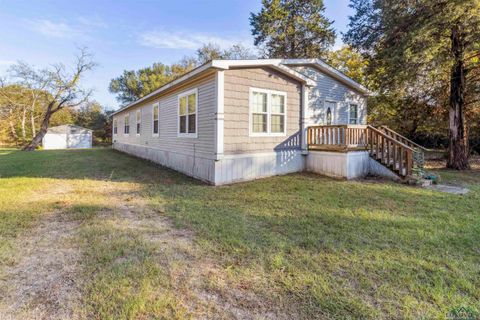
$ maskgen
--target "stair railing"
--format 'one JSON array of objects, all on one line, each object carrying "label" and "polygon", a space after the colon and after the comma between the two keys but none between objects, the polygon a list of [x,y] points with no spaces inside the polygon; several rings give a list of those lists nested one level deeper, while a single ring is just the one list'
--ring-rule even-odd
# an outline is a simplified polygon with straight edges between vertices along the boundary
[{"label": "stair railing", "polygon": [[414,164],[417,168],[422,169],[424,168],[425,160],[425,152],[429,151],[430,150],[416,143],[395,131],[386,126],[381,126],[380,129],[382,130],[388,135],[410,147],[415,150],[413,156]]},{"label": "stair railing", "polygon": [[366,127],[367,137],[367,149],[371,157],[372,157],[386,166],[401,176],[405,177],[411,175],[413,170],[413,159],[414,149],[380,130],[370,125]]}]

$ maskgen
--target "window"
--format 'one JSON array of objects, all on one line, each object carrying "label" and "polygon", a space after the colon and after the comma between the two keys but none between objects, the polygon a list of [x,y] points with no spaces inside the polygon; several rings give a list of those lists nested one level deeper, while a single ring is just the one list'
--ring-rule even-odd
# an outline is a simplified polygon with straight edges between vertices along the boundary
[{"label": "window", "polygon": [[323,122],[327,125],[330,125],[335,124],[335,120],[334,117],[337,104],[337,102],[333,101],[324,101],[325,118],[325,122]]},{"label": "window", "polygon": [[159,104],[157,103],[158,104],[154,104],[152,108],[152,122],[153,120],[152,127],[152,133],[154,136],[158,136],[159,134]]},{"label": "window", "polygon": [[178,132],[179,136],[188,137],[197,137],[197,89],[195,89],[179,95],[178,110]]},{"label": "window", "polygon": [[141,134],[141,110],[137,110],[136,113],[136,134],[139,135]]},{"label": "window", "polygon": [[352,124],[357,124],[358,122],[358,105],[354,104],[350,104],[349,117],[349,123]]},{"label": "window", "polygon": [[118,128],[117,130],[118,123],[116,118],[114,118],[113,121],[113,134],[116,135],[117,133],[117,132]]},{"label": "window", "polygon": [[250,91],[250,135],[253,136],[278,135],[286,135],[286,93],[260,89],[252,89]]},{"label": "window", "polygon": [[124,134],[127,135],[129,134],[129,128],[130,130],[129,121],[130,115],[126,115],[128,116],[125,116],[124,121],[125,119],[124,124]]}]

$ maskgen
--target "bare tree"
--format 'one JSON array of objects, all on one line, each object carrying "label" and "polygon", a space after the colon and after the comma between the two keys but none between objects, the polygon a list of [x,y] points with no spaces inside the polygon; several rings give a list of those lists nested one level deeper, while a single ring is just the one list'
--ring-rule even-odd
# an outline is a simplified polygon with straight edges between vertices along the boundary
[{"label": "bare tree", "polygon": [[[47,131],[52,115],[65,108],[73,108],[87,101],[91,95],[91,90],[83,90],[80,85],[81,80],[85,73],[93,69],[97,65],[92,61],[92,57],[85,48],[81,48],[79,53],[76,57],[76,61],[72,71],[68,71],[64,64],[59,64],[54,65],[47,69],[37,70],[26,64],[18,67],[17,78],[20,79],[20,83],[26,84],[35,91],[40,88],[46,102],[46,106],[42,122],[38,131],[30,142],[22,149],[26,151],[35,150],[40,144]],[[32,97],[32,107],[36,104]]]}]

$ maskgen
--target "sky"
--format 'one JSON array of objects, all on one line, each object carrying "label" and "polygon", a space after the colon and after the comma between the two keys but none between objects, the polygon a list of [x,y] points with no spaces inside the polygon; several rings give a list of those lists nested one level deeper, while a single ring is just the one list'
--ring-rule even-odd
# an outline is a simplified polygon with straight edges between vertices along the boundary
[{"label": "sky", "polygon": [[[72,64],[79,47],[87,47],[98,66],[84,78],[83,87],[94,89],[93,98],[109,109],[117,109],[119,105],[114,95],[107,90],[110,80],[122,74],[123,70],[134,70],[151,65],[155,62],[170,63],[176,62],[186,56],[194,56],[195,50],[205,43],[214,42],[225,48],[238,42],[253,49],[253,38],[250,31],[249,18],[250,12],[259,12],[262,0],[62,0],[0,0],[0,76],[7,76],[8,67],[18,61],[24,61],[37,67],[43,67],[60,62],[66,65]],[[349,17],[353,12],[348,6],[349,0],[324,0],[327,18],[335,21],[333,25],[338,34],[336,47],[341,46],[340,33],[346,31]]]}]

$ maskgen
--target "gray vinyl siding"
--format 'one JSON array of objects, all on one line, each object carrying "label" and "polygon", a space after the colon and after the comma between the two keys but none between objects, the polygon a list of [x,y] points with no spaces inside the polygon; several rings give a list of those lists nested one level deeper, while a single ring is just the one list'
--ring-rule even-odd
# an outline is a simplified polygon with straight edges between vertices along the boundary
[{"label": "gray vinyl siding", "polygon": [[337,80],[315,68],[310,66],[291,66],[292,68],[314,80],[316,82],[316,86],[310,89],[309,100],[309,109],[306,111],[309,118],[309,124],[325,124],[325,115],[326,109],[324,106],[324,101],[330,101],[338,103],[336,109],[332,116],[332,124],[348,124],[349,118],[349,104],[358,104],[358,124],[366,124],[367,118],[366,97]]},{"label": "gray vinyl siding", "polygon": [[[215,75],[211,75],[207,77],[159,98],[136,106],[115,115],[114,117],[118,122],[118,134],[113,136],[114,142],[125,144],[144,146],[158,150],[202,158],[209,159],[214,159],[215,137],[215,122],[214,117],[216,105],[216,95],[215,90],[216,86]],[[198,106],[197,115],[198,117],[197,138],[178,137],[178,95],[196,88],[198,89]],[[153,136],[152,125],[153,127],[153,116],[152,112],[154,103],[159,103],[159,136]],[[136,123],[135,112],[139,109],[142,111],[141,134],[137,137],[136,130]],[[128,136],[124,135],[124,116],[130,113],[130,133]]]}]

